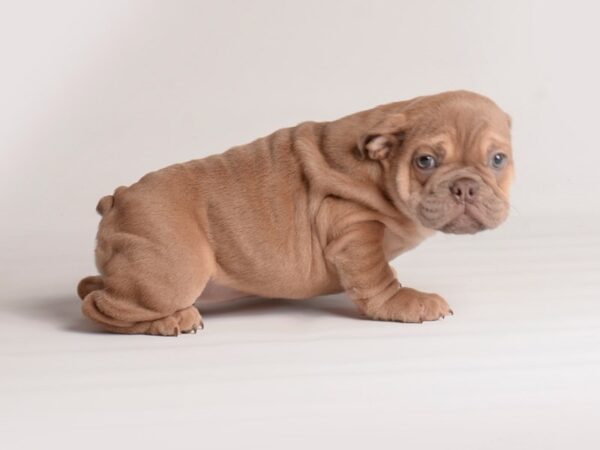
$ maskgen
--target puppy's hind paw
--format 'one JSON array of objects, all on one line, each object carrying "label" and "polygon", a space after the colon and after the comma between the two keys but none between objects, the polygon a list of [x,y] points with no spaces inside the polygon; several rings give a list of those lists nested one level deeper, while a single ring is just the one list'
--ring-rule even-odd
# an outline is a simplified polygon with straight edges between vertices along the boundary
[{"label": "puppy's hind paw", "polygon": [[153,321],[147,334],[150,334],[168,336],[177,336],[180,334],[195,334],[198,329],[203,329],[203,323],[202,318],[198,310],[195,306],[190,306],[167,317]]}]

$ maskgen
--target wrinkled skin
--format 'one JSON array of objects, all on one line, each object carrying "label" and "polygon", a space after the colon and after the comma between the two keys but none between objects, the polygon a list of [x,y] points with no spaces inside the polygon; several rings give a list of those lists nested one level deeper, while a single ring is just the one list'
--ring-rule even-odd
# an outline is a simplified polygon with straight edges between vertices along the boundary
[{"label": "wrinkled skin", "polygon": [[[391,182],[399,208],[428,228],[454,234],[472,233],[496,227],[506,219],[509,209],[509,191],[513,175],[512,147],[510,137],[510,118],[486,98],[469,98],[470,106],[465,108],[465,99],[458,98],[453,102],[447,102],[432,108],[427,101],[417,103],[404,112],[406,123],[403,128],[407,131],[401,138],[399,154]],[[458,195],[453,190],[458,180],[469,180],[466,184],[474,193],[470,196]],[[429,169],[420,168],[417,162],[419,157],[430,155],[436,159],[436,166]],[[504,160],[497,168],[493,164],[493,157],[498,154],[504,155]],[[419,125],[411,127],[411,122]]]},{"label": "wrinkled skin", "polygon": [[250,295],[301,299],[344,291],[366,318],[414,323],[435,320],[453,313],[443,297],[402,286],[388,262],[438,231],[461,234],[496,228],[508,215],[513,166],[509,117],[488,98],[471,92],[455,91],[383,105],[329,122],[306,122],[219,154],[158,170],[100,200],[96,209],[102,216],[97,237],[96,262],[100,274],[82,279],[78,288],[84,314],[112,332],[175,335],[202,329],[202,318],[194,302],[207,296],[217,300]]}]

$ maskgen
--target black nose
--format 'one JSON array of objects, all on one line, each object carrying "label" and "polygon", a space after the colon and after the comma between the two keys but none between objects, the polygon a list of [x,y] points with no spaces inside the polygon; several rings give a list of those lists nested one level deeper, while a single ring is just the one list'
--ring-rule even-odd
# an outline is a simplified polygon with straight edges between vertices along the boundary
[{"label": "black nose", "polygon": [[474,180],[467,178],[462,178],[455,181],[450,187],[451,192],[458,201],[472,203],[476,198],[479,187],[478,183]]}]

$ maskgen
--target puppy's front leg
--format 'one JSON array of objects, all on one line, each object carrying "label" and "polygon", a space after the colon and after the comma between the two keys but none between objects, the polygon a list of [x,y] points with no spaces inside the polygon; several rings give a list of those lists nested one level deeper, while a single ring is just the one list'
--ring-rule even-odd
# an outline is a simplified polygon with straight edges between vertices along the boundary
[{"label": "puppy's front leg", "polygon": [[422,292],[401,286],[385,258],[382,244],[384,227],[381,223],[373,221],[356,224],[349,228],[327,247],[327,258],[336,268],[343,288],[366,316],[373,319],[406,322],[419,322],[437,320],[453,313],[446,301],[436,294]]}]

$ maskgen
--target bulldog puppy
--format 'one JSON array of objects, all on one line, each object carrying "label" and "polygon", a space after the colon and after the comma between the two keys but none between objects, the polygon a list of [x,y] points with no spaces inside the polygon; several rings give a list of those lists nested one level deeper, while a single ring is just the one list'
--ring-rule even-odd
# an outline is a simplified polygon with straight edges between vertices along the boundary
[{"label": "bulldog puppy", "polygon": [[498,226],[507,217],[513,166],[509,118],[490,98],[460,90],[384,105],[330,122],[305,122],[218,155],[174,165],[149,174],[130,187],[122,187],[100,200],[97,209],[102,216],[97,237],[96,262],[100,275],[83,278],[78,287],[84,314],[112,332],[170,335],[195,331],[204,325],[195,303],[204,292],[226,291],[229,297],[252,295],[264,297],[300,299],[345,291],[367,318],[403,322],[434,321],[453,312],[441,296],[401,286],[388,262],[438,231],[460,234],[477,232]]}]

